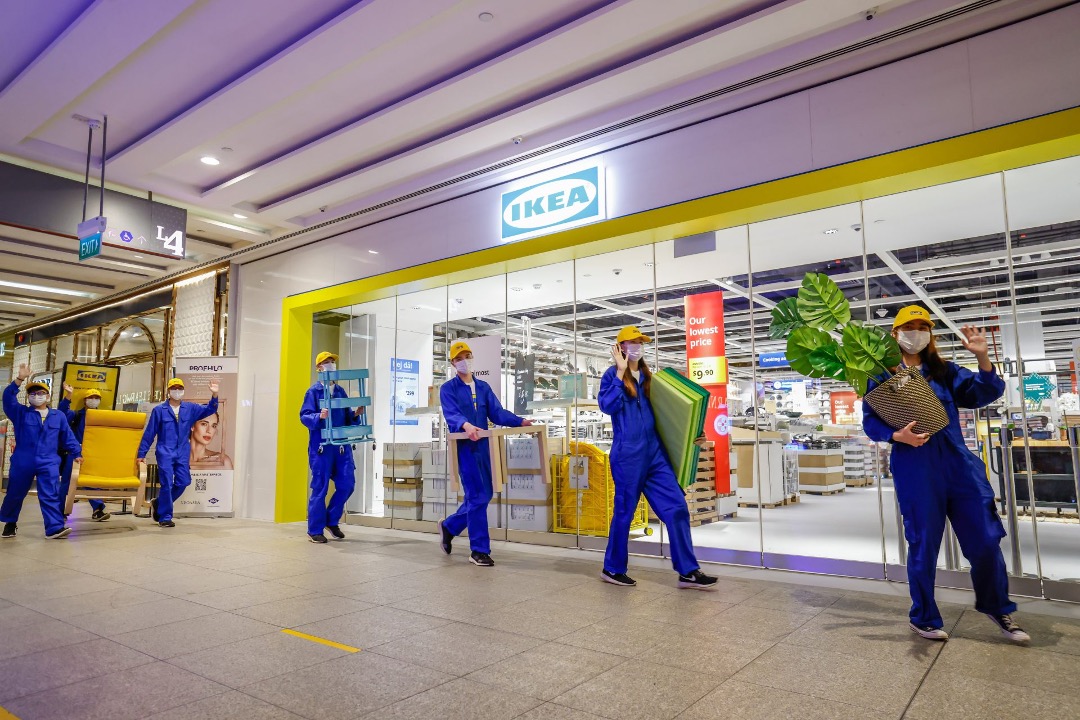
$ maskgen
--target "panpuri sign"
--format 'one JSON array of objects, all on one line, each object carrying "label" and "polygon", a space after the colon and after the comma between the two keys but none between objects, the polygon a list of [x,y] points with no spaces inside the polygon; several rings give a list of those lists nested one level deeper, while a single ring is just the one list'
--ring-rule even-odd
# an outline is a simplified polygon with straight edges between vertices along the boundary
[{"label": "panpuri sign", "polygon": [[501,240],[506,241],[524,239],[567,229],[607,218],[603,167],[598,162],[560,175],[549,175],[547,180],[503,193],[501,197]]}]

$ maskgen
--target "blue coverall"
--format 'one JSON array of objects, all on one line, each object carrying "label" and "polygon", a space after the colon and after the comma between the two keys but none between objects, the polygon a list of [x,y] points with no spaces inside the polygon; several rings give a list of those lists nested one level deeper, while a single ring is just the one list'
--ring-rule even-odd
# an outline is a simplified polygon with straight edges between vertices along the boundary
[{"label": "blue coverall", "polygon": [[[355,489],[355,462],[349,445],[321,445],[322,439],[321,433],[327,423],[319,417],[321,410],[320,403],[324,396],[323,382],[316,382],[306,391],[300,413],[300,420],[309,431],[308,453],[311,476],[308,509],[308,535],[322,534],[326,527],[339,525],[347,501]],[[358,416],[348,408],[335,408],[330,411],[333,428],[358,424]],[[349,397],[344,388],[337,384],[333,384],[332,397],[341,398]],[[334,483],[334,492],[327,503],[327,495],[331,478]]]},{"label": "blue coverall", "polygon": [[673,469],[656,431],[653,411],[644,391],[643,376],[637,381],[637,397],[631,397],[626,391],[623,381],[617,378],[617,368],[613,365],[603,374],[597,400],[601,411],[612,417],[614,438],[610,454],[611,471],[615,486],[614,506],[603,568],[614,575],[627,572],[629,529],[643,493],[653,509],[667,528],[673,567],[681,575],[685,576],[700,568],[695,556],[690,532],[689,513],[684,493],[675,477]]},{"label": "blue coverall", "polygon": [[19,385],[14,381],[3,390],[3,408],[14,429],[16,446],[11,458],[8,488],[0,509],[0,523],[17,522],[23,502],[36,476],[38,499],[44,522],[46,535],[52,535],[64,527],[63,506],[59,496],[60,460],[59,450],[63,448],[72,458],[81,456],[81,446],[72,431],[63,413],[51,408],[44,418],[37,409],[19,404],[18,399]]},{"label": "blue coverall", "polygon": [[[86,407],[76,412],[70,409],[71,401],[67,398],[63,398],[58,405],[58,411],[64,414],[77,440],[81,444],[84,438],[86,417]],[[69,490],[74,461],[74,456],[66,452],[62,459],[61,466],[60,497],[62,506],[66,504],[66,498]],[[102,500],[90,499],[89,503],[93,511],[104,510],[105,504]]]},{"label": "blue coverall", "polygon": [[218,399],[214,397],[205,405],[181,401],[178,418],[168,401],[161,403],[152,410],[138,450],[138,458],[144,459],[156,436],[157,442],[155,452],[159,476],[159,489],[156,501],[156,509],[159,521],[163,522],[173,520],[174,504],[191,482],[189,466],[190,460],[190,432],[195,423],[216,413],[218,408]]},{"label": "blue coverall", "polygon": [[[446,518],[441,525],[455,537],[468,528],[471,551],[490,555],[490,540],[487,513],[487,508],[493,496],[492,472],[489,453],[489,438],[481,438],[477,441],[461,440],[456,443],[459,475],[465,499],[456,512]],[[449,433],[463,432],[464,423],[469,423],[482,430],[487,430],[489,420],[498,425],[519,428],[524,419],[504,409],[488,383],[474,377],[475,399],[469,386],[458,375],[441,386],[440,393],[441,404]]]},{"label": "blue coverall", "polygon": [[[979,408],[994,402],[1004,393],[1005,384],[994,370],[974,372],[950,362],[943,382],[925,376],[947,411],[950,421],[945,429],[932,435],[926,444],[918,448],[902,443],[893,443],[891,464],[896,494],[903,520],[908,549],[907,568],[912,605],[909,615],[914,625],[942,628],[943,622],[934,598],[935,573],[946,520],[950,521],[964,555],[970,563],[976,610],[993,615],[1009,614],[1017,609],[1008,597],[1008,577],[999,542],[1006,535],[996,508],[994,491],[987,480],[985,466],[965,444],[960,425],[958,408]],[[893,430],[864,402],[863,430],[869,438],[878,442],[892,442]],[[878,384],[871,379],[869,390]]]}]

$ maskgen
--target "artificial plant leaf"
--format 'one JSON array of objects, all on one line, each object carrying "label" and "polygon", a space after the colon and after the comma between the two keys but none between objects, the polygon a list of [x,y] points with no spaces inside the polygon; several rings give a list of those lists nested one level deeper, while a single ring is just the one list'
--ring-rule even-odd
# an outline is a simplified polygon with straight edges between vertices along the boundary
[{"label": "artificial plant leaf", "polygon": [[814,370],[820,373],[820,377],[826,377],[841,380],[845,378],[845,365],[840,356],[840,345],[834,341],[827,345],[817,348],[809,354],[808,359]]},{"label": "artificial plant leaf", "polygon": [[850,322],[843,330],[843,346],[846,367],[864,374],[880,374],[888,371],[888,367],[894,367],[898,362],[890,364],[887,361],[892,359],[893,351],[896,341],[877,327]]},{"label": "artificial plant leaf", "polygon": [[780,339],[785,337],[792,331],[807,324],[799,314],[797,297],[791,297],[783,300],[771,310],[772,320],[769,330],[769,338],[774,339]]},{"label": "artificial plant leaf", "polygon": [[793,370],[807,377],[816,378],[824,377],[823,372],[814,367],[810,360],[810,356],[814,351],[836,343],[829,334],[819,329],[805,326],[793,330],[788,337],[786,357]]},{"label": "artificial plant leaf", "polygon": [[844,379],[852,386],[858,396],[861,397],[866,396],[870,375],[849,366],[845,367]]},{"label": "artificial plant leaf", "polygon": [[807,273],[804,277],[797,298],[798,313],[805,323],[812,327],[829,331],[847,323],[851,320],[850,304],[836,283],[825,274]]},{"label": "artificial plant leaf", "polygon": [[895,338],[890,334],[878,328],[874,328],[882,335],[887,348],[883,363],[886,368],[891,369],[900,365],[903,359],[902,352]]}]

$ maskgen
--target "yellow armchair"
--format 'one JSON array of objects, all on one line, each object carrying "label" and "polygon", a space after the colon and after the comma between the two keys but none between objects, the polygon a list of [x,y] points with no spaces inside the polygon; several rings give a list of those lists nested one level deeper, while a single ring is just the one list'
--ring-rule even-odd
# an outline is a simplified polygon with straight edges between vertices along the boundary
[{"label": "yellow armchair", "polygon": [[142,438],[146,417],[146,413],[87,409],[82,451],[83,462],[74,464],[64,512],[69,515],[75,498],[86,499],[109,498],[131,500],[133,514],[139,515],[149,504],[146,498],[146,466],[137,462],[138,448]]}]

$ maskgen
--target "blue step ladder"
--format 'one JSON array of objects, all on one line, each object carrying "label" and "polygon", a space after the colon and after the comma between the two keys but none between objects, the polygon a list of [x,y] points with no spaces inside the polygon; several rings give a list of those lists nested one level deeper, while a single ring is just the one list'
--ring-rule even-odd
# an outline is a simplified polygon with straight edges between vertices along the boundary
[{"label": "blue step ladder", "polygon": [[[355,369],[317,373],[317,378],[324,386],[323,397],[320,401],[320,409],[329,409],[360,408],[360,424],[334,427],[332,411],[326,419],[326,426],[322,431],[322,446],[331,445],[349,445],[365,442],[374,442],[371,425],[367,417],[367,408],[371,406],[371,399],[366,392],[366,383],[369,378],[369,369]],[[357,392],[355,397],[333,397],[330,382],[344,383],[354,380],[357,384]]]}]

